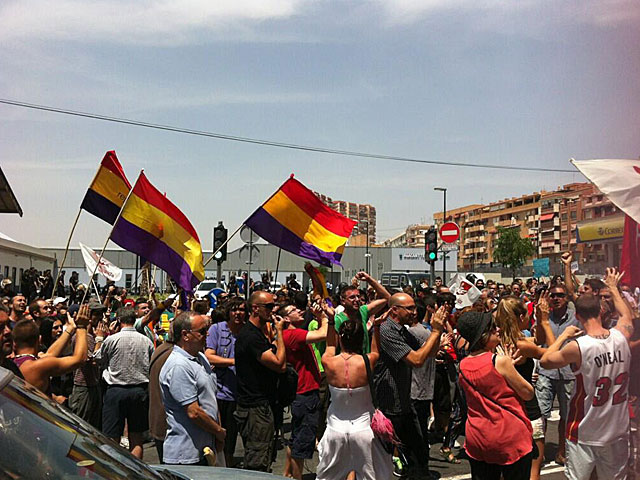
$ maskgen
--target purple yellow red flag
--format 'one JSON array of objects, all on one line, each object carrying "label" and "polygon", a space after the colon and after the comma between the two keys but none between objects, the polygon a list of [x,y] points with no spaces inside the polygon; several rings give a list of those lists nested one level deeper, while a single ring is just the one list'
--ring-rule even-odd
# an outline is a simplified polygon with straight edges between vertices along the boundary
[{"label": "purple yellow red flag", "polygon": [[108,151],[105,155],[100,165],[99,169],[82,202],[81,208],[103,220],[110,224],[114,223],[131,188],[122,167],[117,158],[115,151]]},{"label": "purple yellow red flag", "polygon": [[204,270],[201,245],[197,233],[187,218],[180,210],[149,182],[142,171],[128,199],[125,203],[120,217],[114,226],[110,239],[123,248],[143,257],[166,272],[180,287],[189,292],[204,279]]},{"label": "purple yellow red flag", "polygon": [[270,243],[283,249],[326,266],[333,264],[339,265],[347,241],[356,223],[328,207],[310,190],[297,180],[292,175],[271,197],[248,218],[245,222],[255,233]]}]

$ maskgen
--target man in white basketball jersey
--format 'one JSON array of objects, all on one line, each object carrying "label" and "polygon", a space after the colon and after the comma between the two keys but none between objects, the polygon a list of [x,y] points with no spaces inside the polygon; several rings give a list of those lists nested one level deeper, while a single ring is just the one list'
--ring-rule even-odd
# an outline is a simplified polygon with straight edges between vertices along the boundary
[{"label": "man in white basketball jersey", "polygon": [[[545,368],[557,368],[570,364],[576,376],[576,380],[570,404],[566,428],[567,450],[566,477],[572,480],[589,480],[595,468],[599,479],[623,480],[627,479],[626,467],[629,455],[629,430],[628,385],[631,360],[629,340],[633,333],[632,314],[618,290],[618,283],[622,275],[613,268],[607,268],[606,283],[612,294],[619,319],[615,328],[608,330],[603,327],[600,316],[600,299],[596,296],[585,294],[580,296],[575,303],[577,316],[586,334],[571,325],[548,349],[539,362]],[[577,339],[562,346],[569,339]]]}]

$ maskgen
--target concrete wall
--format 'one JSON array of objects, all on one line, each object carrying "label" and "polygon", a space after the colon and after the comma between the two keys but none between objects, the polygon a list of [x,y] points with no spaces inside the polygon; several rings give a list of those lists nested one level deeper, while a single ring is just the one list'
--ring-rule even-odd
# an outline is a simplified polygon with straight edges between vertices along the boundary
[{"label": "concrete wall", "polygon": [[0,278],[10,278],[16,287],[20,287],[20,279],[24,270],[34,267],[39,271],[43,271],[49,269],[54,270],[54,258],[50,252],[27,245],[1,238],[0,239]]}]

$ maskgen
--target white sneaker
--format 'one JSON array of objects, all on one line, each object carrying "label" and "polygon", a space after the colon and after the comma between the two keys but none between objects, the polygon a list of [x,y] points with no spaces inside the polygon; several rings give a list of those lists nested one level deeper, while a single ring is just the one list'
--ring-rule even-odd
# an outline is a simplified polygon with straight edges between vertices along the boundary
[{"label": "white sneaker", "polygon": [[129,449],[130,446],[128,437],[122,436],[120,442],[120,446],[122,446],[124,448]]}]

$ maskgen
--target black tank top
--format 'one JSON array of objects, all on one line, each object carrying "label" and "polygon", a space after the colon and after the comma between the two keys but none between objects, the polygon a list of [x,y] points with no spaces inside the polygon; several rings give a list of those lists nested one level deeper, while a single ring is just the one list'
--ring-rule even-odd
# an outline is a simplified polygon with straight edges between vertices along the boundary
[{"label": "black tank top", "polygon": [[[518,372],[528,383],[532,384],[532,375],[535,364],[534,360],[531,358],[527,358],[525,362],[519,365],[515,365],[515,367]],[[532,399],[524,402],[527,417],[532,421],[537,419],[542,416],[536,395]]]}]

